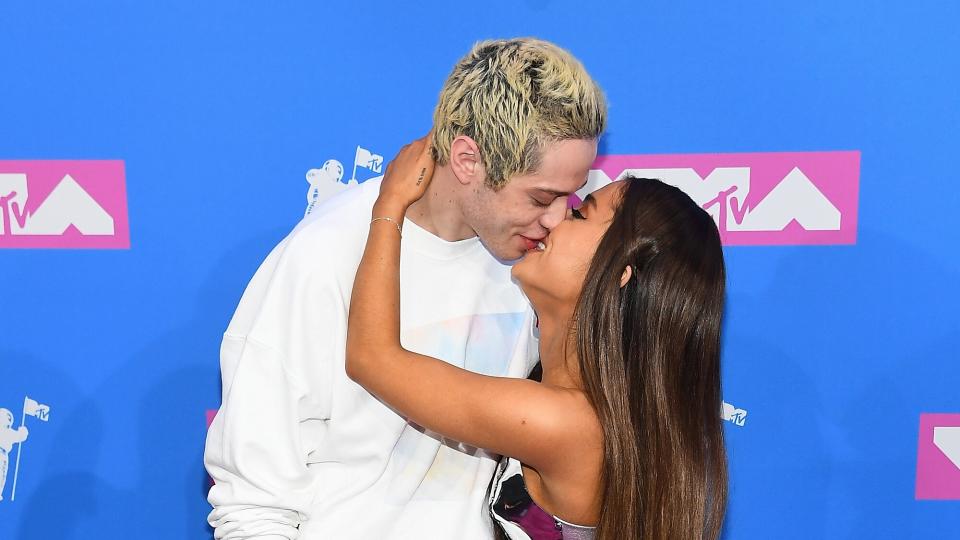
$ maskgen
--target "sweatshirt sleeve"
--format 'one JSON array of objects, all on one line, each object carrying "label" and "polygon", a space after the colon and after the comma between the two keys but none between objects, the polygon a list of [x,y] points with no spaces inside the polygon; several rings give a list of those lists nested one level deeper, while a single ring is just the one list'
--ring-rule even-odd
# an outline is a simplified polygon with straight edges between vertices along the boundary
[{"label": "sweatshirt sleeve", "polygon": [[215,482],[207,497],[213,508],[208,518],[216,539],[296,540],[300,524],[310,518],[310,506],[323,482],[306,466],[308,454],[321,443],[322,429],[306,429],[304,424],[329,422],[333,362],[345,339],[346,313],[334,273],[314,262],[318,254],[288,239],[270,254],[251,281],[226,332],[221,346],[222,404],[208,432],[204,458],[205,467]]}]

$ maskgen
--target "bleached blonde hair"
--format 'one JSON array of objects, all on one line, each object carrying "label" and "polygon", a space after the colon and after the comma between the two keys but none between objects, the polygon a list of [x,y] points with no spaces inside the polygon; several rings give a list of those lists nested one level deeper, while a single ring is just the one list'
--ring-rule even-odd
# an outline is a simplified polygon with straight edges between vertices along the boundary
[{"label": "bleached blonde hair", "polygon": [[433,154],[439,165],[449,163],[452,141],[463,134],[473,139],[480,148],[480,159],[486,170],[488,186],[497,191],[514,175],[535,172],[539,167],[545,143],[577,139],[597,139],[606,127],[606,105],[603,93],[578,60],[565,50],[549,42],[532,38],[503,39],[477,42],[470,52],[458,62],[442,88],[434,115]]}]

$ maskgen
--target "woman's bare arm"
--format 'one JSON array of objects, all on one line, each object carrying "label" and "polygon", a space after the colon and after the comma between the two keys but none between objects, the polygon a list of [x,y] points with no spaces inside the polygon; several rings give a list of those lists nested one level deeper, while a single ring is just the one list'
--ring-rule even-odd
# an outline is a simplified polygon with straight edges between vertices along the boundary
[{"label": "woman's bare arm", "polygon": [[556,453],[556,448],[568,419],[562,416],[561,411],[574,409],[575,396],[566,390],[545,386],[532,381],[481,375],[456,367],[434,358],[410,352],[402,348],[399,337],[400,291],[399,287],[400,235],[395,224],[402,223],[407,207],[423,193],[433,168],[427,141],[422,139],[404,148],[391,164],[384,179],[380,197],[374,207],[373,218],[391,218],[372,222],[367,244],[355,280],[350,308],[346,361],[347,374],[365,388],[417,424],[447,437],[501,454],[515,457],[535,467],[547,465]]}]

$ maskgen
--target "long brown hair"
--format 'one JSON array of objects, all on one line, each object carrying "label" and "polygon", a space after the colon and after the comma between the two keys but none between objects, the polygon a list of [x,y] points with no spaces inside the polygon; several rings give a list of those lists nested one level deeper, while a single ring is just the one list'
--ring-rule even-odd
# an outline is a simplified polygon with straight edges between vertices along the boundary
[{"label": "long brown hair", "polygon": [[[727,500],[727,467],[721,415],[720,332],[725,287],[725,271],[719,233],[711,217],[682,191],[657,180],[627,178],[616,213],[591,262],[575,312],[571,330],[575,332],[584,390],[597,412],[604,434],[604,458],[598,540],[718,539]],[[620,286],[622,272],[629,266],[633,274],[624,287]]]}]

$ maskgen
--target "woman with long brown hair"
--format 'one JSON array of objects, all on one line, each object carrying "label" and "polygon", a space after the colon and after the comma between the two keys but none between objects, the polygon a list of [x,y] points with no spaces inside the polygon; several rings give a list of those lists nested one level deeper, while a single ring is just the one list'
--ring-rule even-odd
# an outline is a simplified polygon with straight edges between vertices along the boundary
[{"label": "woman with long brown hair", "polygon": [[409,420],[441,436],[505,456],[491,486],[490,505],[498,535],[516,539],[718,539],[727,499],[727,468],[721,419],[720,332],[725,276],[719,233],[710,216],[679,189],[655,180],[633,178],[615,182],[593,193],[535,249],[513,266],[512,273],[537,312],[542,372],[541,382],[479,375],[402,348],[399,333],[399,289],[400,229],[407,207],[422,195],[434,166],[424,138],[406,147],[390,165],[374,210],[366,250],[356,276],[350,309],[346,368],[349,376]]}]

